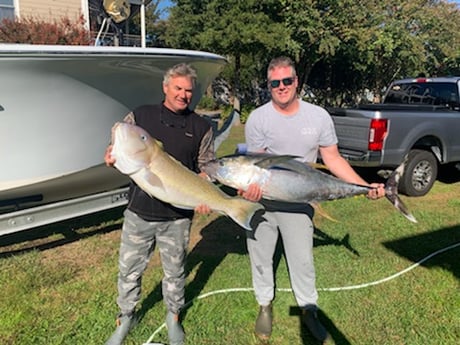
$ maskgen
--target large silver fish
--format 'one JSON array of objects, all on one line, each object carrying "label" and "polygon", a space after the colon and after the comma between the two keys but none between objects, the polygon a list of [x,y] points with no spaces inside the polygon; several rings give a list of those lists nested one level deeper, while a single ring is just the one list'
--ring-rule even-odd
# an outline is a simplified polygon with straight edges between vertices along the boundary
[{"label": "large silver fish", "polygon": [[[372,187],[348,183],[294,159],[294,156],[283,156],[252,154],[245,155],[231,155],[210,162],[204,167],[204,171],[213,179],[227,186],[245,190],[252,182],[260,185],[265,199],[273,200],[290,203],[307,203],[338,199],[359,195],[366,195]],[[387,199],[408,219],[413,222],[417,222],[400,199],[397,192],[397,184],[405,166],[401,164],[388,179],[385,188]]]},{"label": "large silver fish", "polygon": [[112,127],[112,140],[113,148],[111,154],[116,161],[114,166],[122,173],[130,176],[142,190],[154,197],[183,209],[192,209],[201,204],[206,204],[213,210],[223,213],[229,216],[238,224],[247,230],[251,230],[250,222],[256,211],[264,209],[262,205],[248,201],[240,197],[231,197],[223,192],[211,182],[194,173],[164,151],[161,143],[153,138],[144,130],[137,126],[119,121]]}]

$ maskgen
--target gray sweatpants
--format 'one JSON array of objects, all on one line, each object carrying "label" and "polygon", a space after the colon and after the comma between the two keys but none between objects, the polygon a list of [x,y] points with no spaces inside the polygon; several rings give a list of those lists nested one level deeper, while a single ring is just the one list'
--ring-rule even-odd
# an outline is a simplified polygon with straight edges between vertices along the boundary
[{"label": "gray sweatpants", "polygon": [[311,220],[306,214],[275,212],[266,212],[263,217],[267,220],[260,223],[255,232],[255,239],[247,238],[247,245],[251,264],[253,285],[256,299],[260,305],[267,305],[273,300],[275,291],[273,264],[273,258],[279,233],[281,234],[290,276],[291,286],[297,302],[300,307],[316,305],[318,296],[315,284],[315,272],[313,258],[313,225]]},{"label": "gray sweatpants", "polygon": [[147,266],[156,244],[158,245],[164,274],[162,282],[162,289],[164,302],[168,310],[177,314],[184,304],[185,278],[185,259],[189,241],[189,234],[191,222],[189,219],[181,219],[173,221],[147,222],[129,210],[125,210],[121,238],[121,242],[119,254],[118,295],[117,302],[122,314],[129,314],[134,312],[136,305],[140,298],[141,290],[142,276]]}]

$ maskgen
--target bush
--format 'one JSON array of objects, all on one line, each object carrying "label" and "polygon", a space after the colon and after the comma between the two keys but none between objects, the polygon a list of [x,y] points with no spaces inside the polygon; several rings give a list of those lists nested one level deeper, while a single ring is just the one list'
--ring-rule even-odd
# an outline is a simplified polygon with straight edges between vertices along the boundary
[{"label": "bush", "polygon": [[215,110],[219,109],[219,108],[216,101],[211,97],[204,95],[203,96],[197,106],[197,108],[201,109],[210,110]]},{"label": "bush", "polygon": [[256,107],[254,104],[243,104],[242,108],[241,109],[241,113],[240,117],[241,123],[245,124],[250,114]]},{"label": "bush", "polygon": [[30,17],[21,19],[3,19],[0,23],[0,42],[5,43],[49,44],[54,45],[91,45],[93,42],[90,32],[84,27],[85,21],[82,15],[76,22],[72,22],[69,18],[65,17],[60,19],[59,21],[47,22],[43,20]]},{"label": "bush", "polygon": [[233,110],[233,106],[229,105],[225,105],[221,107],[221,114],[220,116],[223,121],[225,121],[230,115]]}]

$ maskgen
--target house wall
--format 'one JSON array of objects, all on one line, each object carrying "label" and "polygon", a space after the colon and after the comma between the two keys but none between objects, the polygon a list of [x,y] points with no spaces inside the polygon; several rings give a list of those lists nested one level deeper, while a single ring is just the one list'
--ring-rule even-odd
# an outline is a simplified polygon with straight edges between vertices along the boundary
[{"label": "house wall", "polygon": [[30,17],[46,20],[59,20],[59,18],[66,17],[72,20],[76,20],[83,14],[85,15],[84,11],[82,8],[82,0],[17,0],[18,3],[17,16],[21,18]]}]

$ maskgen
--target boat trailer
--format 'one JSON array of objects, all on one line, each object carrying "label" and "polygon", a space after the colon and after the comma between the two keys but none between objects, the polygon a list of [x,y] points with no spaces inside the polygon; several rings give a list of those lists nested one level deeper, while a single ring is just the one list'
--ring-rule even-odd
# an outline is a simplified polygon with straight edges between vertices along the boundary
[{"label": "boat trailer", "polygon": [[57,202],[11,212],[0,215],[0,236],[49,224],[110,209],[125,205],[128,203],[128,187],[118,189]]}]

